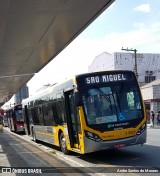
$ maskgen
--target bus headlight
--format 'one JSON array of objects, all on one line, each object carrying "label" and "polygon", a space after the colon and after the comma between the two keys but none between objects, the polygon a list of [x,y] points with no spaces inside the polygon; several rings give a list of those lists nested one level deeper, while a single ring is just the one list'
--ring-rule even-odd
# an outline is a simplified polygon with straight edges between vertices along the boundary
[{"label": "bus headlight", "polygon": [[86,137],[92,140],[97,142],[101,141],[101,138],[96,134],[86,131],[85,132]]},{"label": "bus headlight", "polygon": [[146,123],[145,123],[138,129],[137,134],[138,135],[140,135],[146,128]]}]

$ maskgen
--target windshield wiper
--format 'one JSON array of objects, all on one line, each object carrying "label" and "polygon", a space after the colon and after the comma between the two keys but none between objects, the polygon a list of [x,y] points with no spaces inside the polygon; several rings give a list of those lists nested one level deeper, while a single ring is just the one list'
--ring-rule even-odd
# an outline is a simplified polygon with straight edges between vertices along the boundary
[{"label": "windshield wiper", "polygon": [[109,95],[107,95],[99,88],[97,88],[97,89],[100,94],[100,95],[104,96],[104,97],[111,105],[111,101]]},{"label": "windshield wiper", "polygon": [[[112,112],[113,114],[113,109],[112,104],[110,99],[110,95],[113,96],[114,102],[115,104],[115,100],[113,94],[106,95],[100,88],[97,88],[98,92],[103,96],[104,96],[104,98],[111,104],[109,105]],[[117,111],[117,110],[116,109],[116,111]],[[116,113],[117,115],[117,112]]]}]

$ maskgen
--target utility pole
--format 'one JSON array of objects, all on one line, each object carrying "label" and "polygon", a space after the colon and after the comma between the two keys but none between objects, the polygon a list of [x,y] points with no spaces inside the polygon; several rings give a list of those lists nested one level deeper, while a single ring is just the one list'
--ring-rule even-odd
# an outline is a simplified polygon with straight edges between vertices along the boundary
[{"label": "utility pole", "polygon": [[122,47],[121,51],[122,50],[123,50],[130,52],[128,51],[133,51],[134,52],[135,64],[135,74],[137,79],[138,79],[138,75],[137,66],[137,50],[135,49],[127,49],[129,48],[125,49]]}]

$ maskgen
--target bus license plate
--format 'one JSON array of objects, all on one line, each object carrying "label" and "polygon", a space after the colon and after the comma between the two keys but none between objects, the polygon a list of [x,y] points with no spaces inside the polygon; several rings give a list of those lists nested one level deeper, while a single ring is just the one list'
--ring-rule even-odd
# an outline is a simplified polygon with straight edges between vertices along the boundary
[{"label": "bus license plate", "polygon": [[121,143],[119,144],[115,144],[114,147],[116,148],[120,148],[126,146],[126,144]]}]

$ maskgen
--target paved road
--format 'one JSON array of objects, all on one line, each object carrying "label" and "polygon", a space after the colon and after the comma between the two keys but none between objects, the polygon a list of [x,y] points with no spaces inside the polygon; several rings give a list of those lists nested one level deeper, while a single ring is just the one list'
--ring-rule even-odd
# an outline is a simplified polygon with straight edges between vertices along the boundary
[{"label": "paved road", "polygon": [[[139,168],[154,169],[156,172],[158,167],[160,172],[160,129],[158,128],[148,128],[147,131],[147,143],[142,146],[138,145],[128,147],[119,149],[117,150],[107,150],[102,152],[98,152],[90,154],[87,154],[83,159],[86,161],[93,163],[94,162],[96,166],[97,165],[102,165],[102,164],[109,167],[130,167],[134,169]],[[133,175],[146,175],[144,176],[151,175],[156,176],[160,175],[160,173],[150,173],[146,172],[145,174],[141,173],[136,173]]]},{"label": "paved road", "polygon": [[[96,175],[108,175],[108,173],[106,172],[102,174],[104,167],[114,167],[112,168],[122,167],[122,168],[127,166],[133,168],[139,167],[152,168],[159,167],[160,159],[158,156],[160,152],[160,128],[156,128],[152,129],[153,128],[148,127],[147,132],[148,132],[147,143],[141,147],[140,145],[136,146],[132,146],[124,148],[117,150],[107,150],[107,151],[91,153],[92,154],[81,155],[74,153],[68,156],[65,155],[56,148],[45,145],[42,144],[44,143],[34,143],[31,138],[25,135],[19,135],[13,134],[24,140],[20,140],[23,144],[27,143],[24,141],[29,141],[29,143],[31,143],[40,149],[47,152],[51,157],[53,159],[58,158],[67,163],[71,166],[78,167],[87,167],[91,169],[92,170],[96,169],[96,171],[98,166],[99,168],[98,169],[102,169],[102,172],[101,170],[97,172],[98,174]],[[121,174],[118,174],[118,175],[142,175],[142,174],[138,173],[133,173],[131,174],[125,173]],[[148,173],[143,174],[143,175],[158,175],[160,174]],[[30,154],[37,154],[36,152],[31,150]],[[118,173],[112,174],[114,173],[109,173],[109,175],[116,175]],[[49,164],[53,165],[54,161]],[[27,148],[28,144],[24,146]],[[55,150],[55,154],[53,154],[54,152]],[[43,158],[43,154],[42,157],[40,158]]]},{"label": "paved road", "polygon": [[[31,175],[35,175],[35,173],[31,173],[33,172],[37,172],[36,175],[53,175],[53,172],[55,176],[62,175],[70,175],[69,171],[74,173],[71,174],[74,175],[84,175],[86,176],[90,174],[82,173],[76,173],[76,172],[73,168],[69,167],[70,165],[64,161],[60,160],[56,157],[54,157],[54,154],[46,152],[40,148],[35,145],[33,145],[24,140],[21,140],[21,138],[18,138],[12,134],[6,131],[0,133],[0,167],[3,172],[7,172],[13,171],[14,173],[19,172],[15,174],[10,174],[8,173],[8,175],[28,175],[28,172],[31,172],[30,174]],[[7,173],[0,174],[3,175],[7,176]],[[82,171],[77,171],[77,172],[81,172]],[[20,172],[24,172],[23,174]],[[48,173],[45,172],[50,172]]]}]

